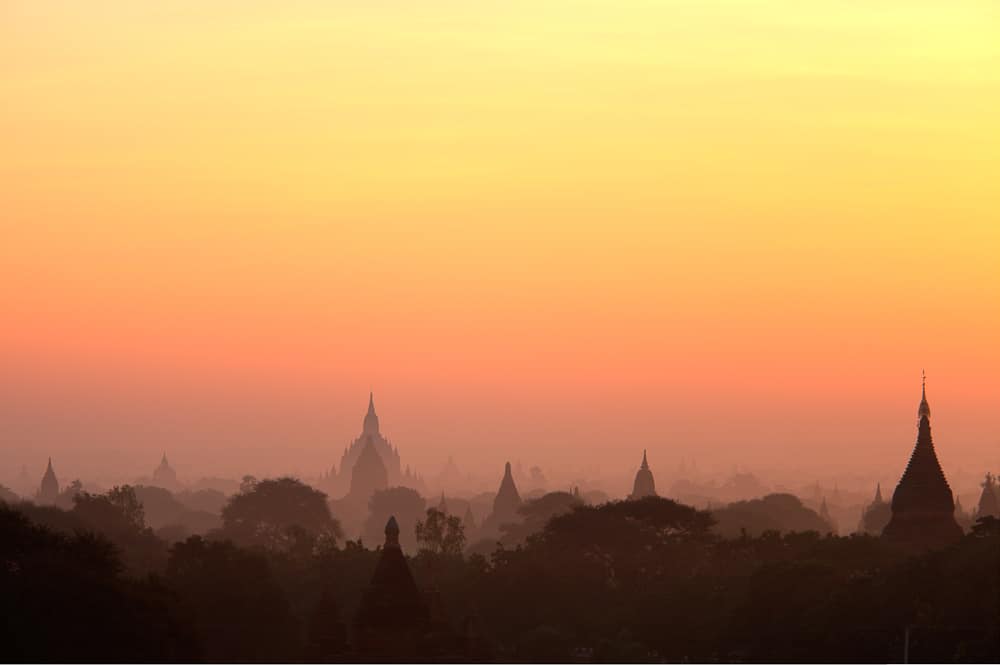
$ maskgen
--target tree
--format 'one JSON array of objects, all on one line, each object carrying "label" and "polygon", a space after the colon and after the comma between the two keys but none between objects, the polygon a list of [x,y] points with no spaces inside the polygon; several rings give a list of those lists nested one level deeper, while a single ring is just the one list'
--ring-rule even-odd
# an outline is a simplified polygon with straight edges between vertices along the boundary
[{"label": "tree", "polygon": [[172,546],[165,576],[166,583],[178,596],[186,615],[192,618],[206,662],[285,662],[298,660],[297,626],[286,598],[276,581],[266,558],[261,554],[240,548],[231,542],[210,542],[195,536]]},{"label": "tree", "polygon": [[522,517],[522,521],[504,524],[500,528],[503,533],[500,541],[506,546],[513,546],[519,544],[523,544],[530,535],[540,532],[552,518],[570,512],[575,508],[584,505],[580,499],[567,492],[558,491],[548,493],[538,498],[526,502],[517,510]]},{"label": "tree", "polygon": [[75,495],[72,513],[89,528],[104,535],[122,551],[122,556],[128,569],[134,573],[143,573],[162,569],[166,559],[166,547],[145,524],[143,507],[132,487],[125,485],[116,487],[104,494],[91,494],[83,491]]},{"label": "tree", "polygon": [[190,662],[198,658],[193,633],[182,617],[171,594],[159,583],[151,579],[133,579],[121,575],[123,566],[116,547],[102,535],[84,532],[62,533],[34,524],[22,513],[0,504],[0,613],[4,618],[0,623],[0,643],[4,660],[12,662]]},{"label": "tree", "polygon": [[461,555],[465,542],[464,528],[461,519],[456,516],[449,516],[434,508],[429,508],[426,512],[426,520],[417,522],[415,530],[417,540],[421,545],[421,549],[437,554],[454,555]]},{"label": "tree", "polygon": [[712,511],[712,516],[716,521],[715,530],[719,535],[729,538],[739,537],[743,530],[754,536],[760,535],[766,531],[795,532],[813,531],[824,534],[832,531],[832,526],[817,513],[803,505],[799,499],[791,494],[779,493],[768,495],[762,498],[731,503],[726,507]]},{"label": "tree", "polygon": [[242,491],[231,498],[222,511],[223,526],[220,535],[242,545],[262,548],[267,550],[287,552],[302,547],[303,538],[311,540],[313,545],[320,545],[327,541],[334,541],[342,535],[339,523],[331,515],[325,494],[295,479],[288,477],[251,482],[246,481],[241,485]]},{"label": "tree", "polygon": [[374,548],[383,543],[385,526],[390,516],[395,517],[400,527],[400,544],[406,552],[413,553],[417,546],[414,536],[414,527],[424,514],[426,502],[415,490],[405,487],[394,487],[374,492],[369,501],[369,513],[362,531],[362,541]]}]

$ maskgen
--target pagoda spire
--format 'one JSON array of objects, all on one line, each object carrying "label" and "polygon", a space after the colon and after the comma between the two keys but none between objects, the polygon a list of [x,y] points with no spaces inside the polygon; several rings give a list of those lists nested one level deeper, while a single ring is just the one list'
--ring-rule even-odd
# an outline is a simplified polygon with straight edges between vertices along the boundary
[{"label": "pagoda spire", "polygon": [[891,502],[892,518],[882,533],[891,539],[917,546],[935,546],[949,543],[961,538],[962,532],[954,518],[954,497],[937,457],[931,433],[930,410],[926,395],[926,374],[922,371],[922,391],[919,411],[918,436],[909,461],[895,490]]},{"label": "pagoda spire", "polygon": [[640,468],[644,470],[648,470],[647,453],[646,449],[644,449],[642,462]]},{"label": "pagoda spire", "polygon": [[874,503],[883,503],[883,498],[881,494],[880,482],[878,482],[874,500]]},{"label": "pagoda spire", "polygon": [[931,414],[930,408],[926,396],[926,374],[922,369],[922,395],[917,417],[922,420],[925,416],[929,418]]}]

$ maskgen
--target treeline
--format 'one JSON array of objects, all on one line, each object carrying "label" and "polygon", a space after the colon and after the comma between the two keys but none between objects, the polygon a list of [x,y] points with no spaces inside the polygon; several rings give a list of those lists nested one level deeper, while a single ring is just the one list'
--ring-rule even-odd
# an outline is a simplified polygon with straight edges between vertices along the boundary
[{"label": "treeline", "polygon": [[[516,529],[518,543],[475,554],[463,547],[462,523],[431,509],[414,534],[417,552],[407,552],[413,577],[467,646],[455,659],[507,661],[646,662],[700,661],[773,662],[891,662],[901,660],[905,648],[913,662],[997,662],[1000,658],[1000,522],[985,518],[960,543],[946,550],[913,555],[871,536],[838,537],[772,531],[723,540],[713,529],[712,515],[662,498],[590,506],[556,499],[525,507],[525,522]],[[345,541],[322,493],[289,479],[248,483],[224,508],[219,530],[168,545],[145,525],[142,505],[128,486],[99,496],[81,494],[70,512],[21,504],[0,507],[0,654],[4,661],[191,661],[232,662],[358,660],[364,656],[352,650],[352,620],[380,556],[375,542]]]}]

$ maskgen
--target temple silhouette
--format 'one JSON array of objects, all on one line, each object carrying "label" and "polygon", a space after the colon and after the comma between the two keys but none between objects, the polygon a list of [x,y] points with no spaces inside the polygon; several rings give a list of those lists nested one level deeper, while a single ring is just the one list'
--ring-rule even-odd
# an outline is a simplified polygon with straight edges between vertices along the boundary
[{"label": "temple silhouette", "polygon": [[984,480],[982,484],[982,490],[979,501],[974,513],[974,517],[978,519],[986,517],[995,517],[1000,518],[1000,499],[997,495],[997,488],[996,477],[987,472]]},{"label": "temple silhouette", "polygon": [[880,535],[891,518],[891,508],[889,503],[885,502],[882,495],[880,482],[878,483],[876,489],[873,501],[865,506],[862,511],[862,516],[857,531],[861,533],[873,535]]},{"label": "temple silhouette", "polygon": [[48,505],[55,504],[60,492],[60,486],[52,465],[52,460],[50,456],[47,466],[40,483],[39,489],[36,494],[36,499],[39,504]]},{"label": "temple silhouette", "polygon": [[179,485],[176,472],[170,465],[167,459],[166,453],[164,451],[159,466],[153,471],[151,484],[155,486],[173,491],[177,489]]},{"label": "temple silhouette", "polygon": [[[419,490],[423,489],[423,481],[408,468],[401,470],[401,459],[399,451],[381,431],[379,419],[375,409],[373,394],[370,392],[368,408],[363,420],[362,432],[343,452],[339,467],[334,467],[321,478],[321,484],[326,492],[332,497],[339,497],[354,491],[353,478],[354,468],[370,444],[380,459],[386,474],[386,481],[381,488],[400,486],[410,487]],[[367,501],[370,494],[363,498]]]},{"label": "temple silhouette", "polygon": [[422,590],[417,586],[399,542],[400,527],[392,515],[385,526],[385,540],[371,581],[363,595],[354,620],[352,657],[365,661],[427,662],[450,661],[463,658],[469,653],[468,620],[461,636],[454,630],[446,616],[439,592],[434,588]]},{"label": "temple silhouette", "polygon": [[650,469],[647,460],[646,450],[643,451],[643,458],[640,467],[636,474],[633,485],[633,489],[628,498],[633,500],[643,498],[649,496],[657,496],[653,474]]},{"label": "temple silhouette", "polygon": [[886,538],[903,545],[920,548],[940,547],[961,539],[963,532],[955,518],[955,506],[952,492],[937,458],[931,434],[930,418],[931,412],[926,396],[926,378],[922,383],[922,396],[918,411],[918,437],[908,464],[893,494],[891,505],[891,518],[882,533]]}]

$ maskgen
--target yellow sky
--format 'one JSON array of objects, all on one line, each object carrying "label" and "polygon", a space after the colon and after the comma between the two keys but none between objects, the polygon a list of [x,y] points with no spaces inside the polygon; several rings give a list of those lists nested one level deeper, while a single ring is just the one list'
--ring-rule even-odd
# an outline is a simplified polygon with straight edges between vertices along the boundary
[{"label": "yellow sky", "polygon": [[[0,343],[7,389],[38,379],[37,403],[60,408],[48,390],[73,366],[83,372],[81,394],[100,395],[109,371],[145,387],[168,381],[184,394],[217,382],[222,393],[255,382],[279,393],[329,391],[330,402],[382,386],[411,419],[443,407],[434,401],[463,386],[468,430],[490,432],[503,420],[502,440],[530,444],[536,423],[547,399],[559,401],[562,421],[544,432],[554,445],[581,438],[598,460],[641,389],[644,408],[659,414],[623,436],[668,449],[668,422],[682,422],[691,445],[722,445],[736,434],[734,424],[683,419],[690,412],[760,413],[764,422],[795,421],[762,429],[756,443],[770,451],[802,436],[862,438],[879,413],[897,422],[922,364],[928,365],[970,461],[982,459],[994,445],[1000,324],[1000,11],[995,2],[830,1],[632,2],[613,1],[37,2],[0,1],[0,305],[6,313]],[[821,408],[858,383],[857,404],[872,410],[860,424],[830,431]],[[461,435],[436,434],[431,420],[412,431],[433,461]],[[20,424],[7,430],[23,449],[55,445],[45,430]],[[877,442],[888,460],[910,444],[907,419],[898,440]],[[353,433],[355,412],[346,406],[329,439]],[[305,455],[322,460],[326,443],[311,433],[301,445]]]}]

